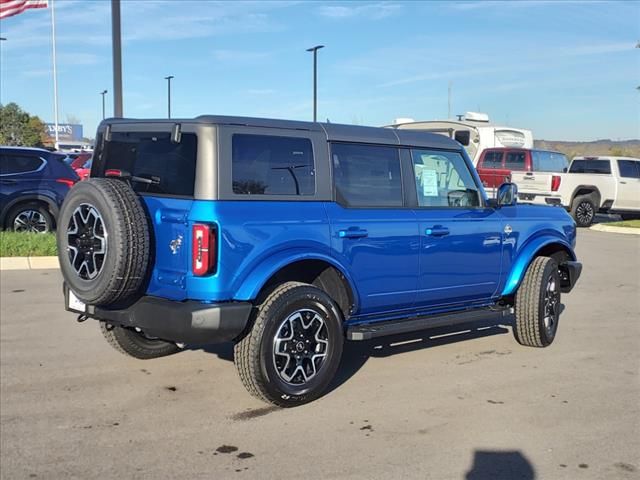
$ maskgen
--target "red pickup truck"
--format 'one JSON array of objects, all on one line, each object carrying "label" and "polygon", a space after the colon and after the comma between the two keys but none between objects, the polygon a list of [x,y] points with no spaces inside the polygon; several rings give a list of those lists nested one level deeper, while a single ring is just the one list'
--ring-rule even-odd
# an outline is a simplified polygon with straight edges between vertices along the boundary
[{"label": "red pickup truck", "polygon": [[508,148],[490,148],[483,151],[479,159],[476,167],[484,186],[489,192],[498,187],[503,183],[511,181],[511,175],[512,171],[525,172],[555,172],[559,173],[566,172],[569,163],[567,157],[563,154],[558,152],[532,149]]}]

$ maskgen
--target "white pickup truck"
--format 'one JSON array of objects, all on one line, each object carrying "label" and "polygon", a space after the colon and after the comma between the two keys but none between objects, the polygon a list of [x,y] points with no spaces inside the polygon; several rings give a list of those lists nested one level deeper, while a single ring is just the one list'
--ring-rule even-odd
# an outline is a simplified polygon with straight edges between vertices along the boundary
[{"label": "white pickup truck", "polygon": [[621,215],[623,219],[640,218],[640,159],[625,157],[600,156],[596,157],[575,157],[569,166],[567,173],[523,172],[512,172],[512,180],[518,187],[518,195],[521,202],[562,206],[570,212],[578,226],[586,227],[591,224],[597,212],[616,213]]}]

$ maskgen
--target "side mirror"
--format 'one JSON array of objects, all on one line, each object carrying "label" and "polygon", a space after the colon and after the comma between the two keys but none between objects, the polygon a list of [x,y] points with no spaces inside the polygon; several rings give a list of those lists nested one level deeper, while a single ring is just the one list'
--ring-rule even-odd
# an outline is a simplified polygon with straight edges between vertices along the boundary
[{"label": "side mirror", "polygon": [[506,206],[514,206],[517,202],[517,197],[518,189],[516,184],[510,183],[504,183],[500,185],[497,191],[496,200],[498,208]]}]

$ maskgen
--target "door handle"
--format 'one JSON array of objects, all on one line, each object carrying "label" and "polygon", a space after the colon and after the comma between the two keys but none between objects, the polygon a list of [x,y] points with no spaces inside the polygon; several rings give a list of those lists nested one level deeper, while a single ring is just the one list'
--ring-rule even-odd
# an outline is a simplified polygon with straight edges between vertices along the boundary
[{"label": "door handle", "polygon": [[448,235],[450,232],[448,228],[438,225],[428,228],[425,229],[425,233],[428,237],[429,236],[439,237]]},{"label": "door handle", "polygon": [[338,236],[341,238],[353,238],[351,239],[359,238],[363,238],[368,236],[368,232],[366,229],[362,229],[357,227],[350,227],[349,229],[343,230],[338,230]]},{"label": "door handle", "polygon": [[620,184],[625,184],[628,182],[624,181],[620,181]]}]

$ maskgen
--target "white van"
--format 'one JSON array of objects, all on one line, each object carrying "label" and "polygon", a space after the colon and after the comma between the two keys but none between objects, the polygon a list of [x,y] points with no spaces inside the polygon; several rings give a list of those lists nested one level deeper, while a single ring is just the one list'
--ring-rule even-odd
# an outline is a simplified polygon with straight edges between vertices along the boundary
[{"label": "white van", "polygon": [[487,148],[504,147],[533,149],[533,136],[531,130],[494,125],[490,123],[488,115],[483,113],[467,112],[464,116],[460,115],[458,121],[452,120],[417,121],[409,118],[397,118],[393,125],[389,125],[390,128],[419,130],[446,135],[462,144],[475,165],[478,161],[483,150]]}]

